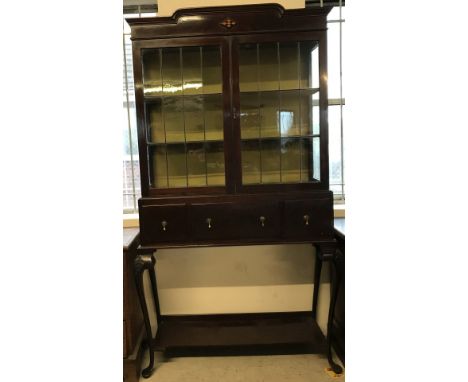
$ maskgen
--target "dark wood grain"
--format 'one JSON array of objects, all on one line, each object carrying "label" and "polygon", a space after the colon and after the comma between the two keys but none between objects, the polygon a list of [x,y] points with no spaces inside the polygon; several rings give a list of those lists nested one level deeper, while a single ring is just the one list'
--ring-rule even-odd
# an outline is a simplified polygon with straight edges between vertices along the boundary
[{"label": "dark wood grain", "polygon": [[141,243],[156,242],[167,242],[182,241],[186,240],[188,230],[187,219],[187,207],[185,203],[180,203],[178,204],[141,206],[139,210],[140,217],[141,237]]},{"label": "dark wood grain", "polygon": [[[224,195],[196,197],[181,197],[152,199],[148,198],[139,200],[140,214],[141,240],[142,246],[149,247],[167,243],[172,246],[199,245],[209,243],[218,244],[235,239],[238,245],[240,240],[246,244],[254,241],[284,243],[302,241],[307,242],[333,240],[333,197],[331,192],[311,193],[306,194],[298,193],[297,197],[280,194],[262,195]],[[260,221],[261,215],[267,219],[263,228]],[[162,221],[167,221],[167,229],[163,232]],[[306,225],[303,216],[309,216],[309,224]],[[207,219],[212,219],[211,229],[208,226]]]},{"label": "dark wood grain", "polygon": [[[164,38],[162,36],[182,37],[191,36],[230,35],[261,33],[272,33],[281,30],[289,30],[293,31],[326,29],[326,16],[333,7],[314,8],[295,10],[286,10],[278,4],[265,4],[252,6],[232,6],[186,9],[177,11],[172,17],[156,17],[152,18],[126,19],[132,30],[131,40]],[[221,25],[227,17],[236,21],[236,25],[230,29]]]},{"label": "dark wood grain", "polygon": [[315,321],[308,312],[295,312],[291,313],[271,313],[184,316],[162,316],[162,322],[155,339],[155,348],[164,349],[175,347],[201,347],[224,346],[236,346],[245,347],[256,345],[308,344],[315,347],[315,351],[323,351],[325,347],[325,340]]},{"label": "dark wood grain", "polygon": [[[296,10],[285,10],[277,4],[256,5],[178,10],[172,17],[128,19],[132,32],[134,71],[142,189],[142,198],[138,201],[140,214],[141,242],[135,273],[139,298],[144,312],[147,342],[151,343],[149,366],[143,370],[143,377],[150,377],[154,364],[153,349],[234,348],[247,353],[253,349],[262,350],[272,346],[285,351],[287,346],[300,345],[317,352],[326,352],[332,369],[339,372],[339,366],[333,362],[330,344],[335,327],[329,324],[333,319],[341,277],[337,264],[338,250],[333,228],[333,193],[329,191],[328,158],[327,50],[326,17],[331,7]],[[194,316],[160,316],[153,252],[157,249],[236,245],[283,244],[287,243],[308,243],[316,246],[319,261],[331,261],[334,275],[326,343],[315,319],[318,294],[313,297],[314,312],[295,312],[291,313]],[[243,185],[240,124],[239,46],[244,43],[307,41],[318,45],[320,86],[320,179],[294,184]],[[151,165],[147,153],[156,146],[148,144],[142,73],[142,50],[185,46],[219,46],[221,53],[221,66],[222,72],[224,153],[226,181],[225,186],[217,186],[156,189],[151,183]],[[158,331],[154,339],[151,331],[142,280],[144,270],[150,273],[158,323]],[[320,280],[320,267],[316,267],[315,281]],[[154,98],[148,97],[147,102],[154,102]]]}]

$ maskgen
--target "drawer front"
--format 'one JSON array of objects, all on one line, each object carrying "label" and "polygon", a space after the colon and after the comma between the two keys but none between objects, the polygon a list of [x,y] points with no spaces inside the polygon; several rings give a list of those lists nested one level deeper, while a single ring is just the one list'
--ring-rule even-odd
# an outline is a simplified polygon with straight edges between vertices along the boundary
[{"label": "drawer front", "polygon": [[241,238],[278,238],[281,231],[281,219],[280,206],[278,202],[261,202],[259,203],[251,203],[243,204],[238,207],[239,211],[239,218],[238,225]]},{"label": "drawer front", "polygon": [[197,240],[219,240],[232,239],[237,237],[235,223],[237,216],[233,203],[208,203],[206,204],[194,204],[190,206],[189,218],[190,222],[190,230],[192,239]]},{"label": "drawer front", "polygon": [[285,201],[284,208],[284,236],[287,238],[296,238],[301,240],[318,239],[325,239],[333,237],[333,203],[332,199],[316,199],[314,200],[295,200]]},{"label": "drawer front", "polygon": [[157,242],[184,241],[187,237],[187,208],[185,204],[180,204],[178,205],[148,206],[140,206],[140,239],[142,244],[149,244]]}]

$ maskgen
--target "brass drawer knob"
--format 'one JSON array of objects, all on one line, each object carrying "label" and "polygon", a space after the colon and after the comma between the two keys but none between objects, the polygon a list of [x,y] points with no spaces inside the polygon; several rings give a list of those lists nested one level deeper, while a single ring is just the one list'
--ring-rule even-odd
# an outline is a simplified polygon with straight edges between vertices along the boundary
[{"label": "brass drawer knob", "polygon": [[167,220],[166,222],[165,220],[161,222],[162,227],[163,231],[164,231],[168,230],[166,229],[167,225]]},{"label": "brass drawer knob", "polygon": [[260,216],[259,221],[260,219],[261,226],[264,227],[265,225],[266,218],[264,216]]},{"label": "brass drawer knob", "polygon": [[211,229],[212,228],[211,224],[212,220],[211,218],[207,218],[206,221],[207,225],[208,223],[208,228]]},{"label": "brass drawer knob", "polygon": [[304,215],[303,218],[306,226],[310,225],[309,224],[309,217],[310,219],[309,215]]}]

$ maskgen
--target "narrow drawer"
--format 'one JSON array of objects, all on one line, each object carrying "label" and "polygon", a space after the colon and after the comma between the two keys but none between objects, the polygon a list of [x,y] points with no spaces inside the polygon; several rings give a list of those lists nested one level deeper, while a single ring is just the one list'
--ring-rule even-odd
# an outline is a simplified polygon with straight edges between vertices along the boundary
[{"label": "narrow drawer", "polygon": [[140,239],[142,244],[149,244],[157,242],[181,241],[187,239],[187,208],[185,204],[180,204],[176,205],[150,206],[144,206],[140,207]]},{"label": "narrow drawer", "polygon": [[241,238],[268,238],[273,239],[279,237],[281,230],[281,219],[280,206],[278,202],[261,202],[259,203],[251,203],[243,204],[238,207],[239,211],[239,218],[238,225]]},{"label": "narrow drawer", "polygon": [[318,239],[324,239],[333,237],[333,201],[330,199],[313,199],[311,200],[295,200],[285,201],[284,210],[284,236],[288,238],[296,238],[301,240]]},{"label": "narrow drawer", "polygon": [[192,239],[197,240],[219,240],[232,239],[237,237],[235,224],[237,216],[236,211],[232,203],[208,203],[206,204],[194,204],[190,206],[189,218],[190,222],[190,231]]}]

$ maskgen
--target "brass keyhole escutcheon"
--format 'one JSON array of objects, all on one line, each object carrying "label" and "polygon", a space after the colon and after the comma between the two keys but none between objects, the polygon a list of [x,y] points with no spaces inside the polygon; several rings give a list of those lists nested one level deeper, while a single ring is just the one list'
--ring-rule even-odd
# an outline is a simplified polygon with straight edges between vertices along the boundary
[{"label": "brass keyhole escutcheon", "polygon": [[226,18],[219,24],[229,29],[236,25],[238,23],[235,20],[229,17]]},{"label": "brass keyhole escutcheon", "polygon": [[304,221],[306,226],[310,225],[309,224],[309,217],[310,219],[309,214],[308,216],[307,214],[303,216]]},{"label": "brass keyhole escutcheon", "polygon": [[166,229],[167,225],[167,220],[166,222],[165,220],[161,222],[162,227],[163,231],[164,231],[168,230]]},{"label": "brass keyhole escutcheon", "polygon": [[207,218],[206,221],[207,225],[208,223],[208,228],[210,229],[212,228],[211,221],[212,223],[212,219],[211,218]]},{"label": "brass keyhole escutcheon", "polygon": [[261,226],[264,227],[265,225],[266,218],[264,216],[260,216],[259,221],[260,219]]}]

